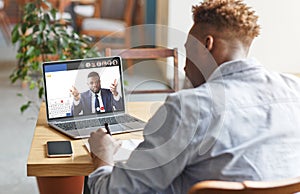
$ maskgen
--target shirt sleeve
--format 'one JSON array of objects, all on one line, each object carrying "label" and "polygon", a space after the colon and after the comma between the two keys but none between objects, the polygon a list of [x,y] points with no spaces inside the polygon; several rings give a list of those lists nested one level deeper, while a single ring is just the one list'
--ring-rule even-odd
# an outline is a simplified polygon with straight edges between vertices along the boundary
[{"label": "shirt sleeve", "polygon": [[111,173],[110,174],[104,173],[104,170],[100,171],[103,173],[93,173],[93,179],[90,180],[90,187],[92,191],[96,191],[102,193],[155,193],[157,190],[162,192],[168,189],[172,189],[172,181],[181,174],[188,160],[189,156],[186,149],[190,142],[193,135],[193,130],[188,130],[187,126],[193,126],[188,121],[180,117],[186,114],[182,109],[178,98],[174,97],[167,99],[165,103],[159,109],[149,121],[144,129],[144,141],[132,153],[129,159],[126,163],[116,163]]},{"label": "shirt sleeve", "polygon": [[119,101],[120,99],[120,97],[119,92],[117,96],[112,95],[114,96],[113,97],[115,101]]},{"label": "shirt sleeve", "polygon": [[[108,179],[112,171],[113,167],[111,166],[103,166],[96,169],[96,170],[89,175],[88,185],[91,190],[91,193],[96,193],[104,189],[100,188],[104,185],[103,182],[105,182],[107,178]],[[101,191],[100,193],[102,193]]]},{"label": "shirt sleeve", "polygon": [[80,100],[75,100],[74,98],[73,102],[74,106],[78,106],[80,102]]}]

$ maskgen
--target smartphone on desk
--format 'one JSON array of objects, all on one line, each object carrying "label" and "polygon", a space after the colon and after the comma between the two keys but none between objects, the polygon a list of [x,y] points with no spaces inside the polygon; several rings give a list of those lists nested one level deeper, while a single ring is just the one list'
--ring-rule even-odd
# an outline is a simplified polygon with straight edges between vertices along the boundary
[{"label": "smartphone on desk", "polygon": [[70,141],[48,141],[47,144],[47,156],[50,157],[69,157],[73,155],[73,153],[72,146]]}]

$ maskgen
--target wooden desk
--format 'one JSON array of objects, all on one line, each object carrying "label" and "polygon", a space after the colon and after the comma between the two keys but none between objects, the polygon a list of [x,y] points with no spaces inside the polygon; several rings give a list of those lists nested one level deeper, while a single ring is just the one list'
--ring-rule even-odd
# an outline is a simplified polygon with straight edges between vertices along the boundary
[{"label": "wooden desk", "polygon": [[[27,176],[47,177],[68,176],[85,176],[93,171],[93,167],[91,158],[86,149],[84,145],[84,140],[73,140],[59,132],[51,128],[47,125],[45,103],[42,103],[38,117],[30,151],[27,163]],[[74,155],[73,157],[65,158],[48,158],[46,154],[46,142],[52,140],[71,140],[73,149]],[[129,102],[127,107],[130,114],[139,118],[145,121],[149,119],[162,103],[160,102]],[[128,138],[141,139],[142,137],[142,132],[127,133],[118,135],[113,136],[120,139],[130,139]]]}]

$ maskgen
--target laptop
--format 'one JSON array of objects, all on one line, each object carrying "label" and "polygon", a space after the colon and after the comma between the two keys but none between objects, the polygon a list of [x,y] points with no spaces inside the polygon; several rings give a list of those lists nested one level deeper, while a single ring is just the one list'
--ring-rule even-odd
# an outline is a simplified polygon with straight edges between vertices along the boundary
[{"label": "laptop", "polygon": [[[43,76],[44,80],[45,96],[47,119],[48,124],[55,129],[75,139],[84,138],[88,138],[91,132],[104,127],[105,123],[108,123],[112,134],[122,133],[143,130],[145,123],[141,120],[126,113],[126,104],[124,92],[122,65],[122,61],[120,57],[105,57],[84,59],[46,62],[43,63]],[[99,93],[100,98],[95,96],[92,91],[91,87],[91,79],[90,75],[94,76],[99,74],[101,89]],[[111,84],[114,84],[116,93],[113,94],[110,89]],[[98,100],[97,105],[92,101]],[[78,94],[80,94],[80,98],[78,100]]]}]

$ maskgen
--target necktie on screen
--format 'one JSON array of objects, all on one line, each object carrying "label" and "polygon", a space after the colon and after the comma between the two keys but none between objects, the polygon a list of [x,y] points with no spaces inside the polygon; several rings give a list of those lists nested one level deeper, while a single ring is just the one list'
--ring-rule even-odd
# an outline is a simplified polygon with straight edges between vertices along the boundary
[{"label": "necktie on screen", "polygon": [[95,109],[96,113],[100,113],[100,106],[98,96],[99,95],[95,94]]}]

